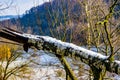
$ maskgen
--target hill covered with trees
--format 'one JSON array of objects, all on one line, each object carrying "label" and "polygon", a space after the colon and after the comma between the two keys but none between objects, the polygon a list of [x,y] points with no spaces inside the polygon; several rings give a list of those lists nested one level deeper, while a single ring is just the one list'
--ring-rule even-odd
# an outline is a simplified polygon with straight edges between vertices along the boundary
[{"label": "hill covered with trees", "polygon": [[[26,11],[22,16],[18,16],[18,18],[14,18],[0,22],[1,27],[2,26],[9,27],[13,29],[17,29],[17,30],[25,32],[30,33],[41,35],[46,35],[50,36],[63,40],[70,42],[72,41],[73,42],[77,44],[82,44],[86,45],[87,43],[87,37],[85,37],[89,35],[88,30],[88,25],[96,27],[95,26],[95,24],[100,21],[104,20],[106,14],[108,13],[109,9],[108,9],[112,3],[110,0],[100,0],[99,3],[90,1],[89,0],[87,4],[87,0],[86,1],[72,0],[52,0],[54,1],[44,3],[44,4],[34,7],[29,10]],[[117,12],[113,14],[114,16],[114,21],[118,20],[119,18],[119,13],[120,7],[118,4],[116,8],[113,10]],[[88,8],[87,10],[86,8],[86,4]],[[63,37],[66,37],[66,39],[63,39]],[[102,9],[103,7],[103,11]],[[96,31],[95,29],[94,31]],[[92,31],[93,33],[93,30]]]}]

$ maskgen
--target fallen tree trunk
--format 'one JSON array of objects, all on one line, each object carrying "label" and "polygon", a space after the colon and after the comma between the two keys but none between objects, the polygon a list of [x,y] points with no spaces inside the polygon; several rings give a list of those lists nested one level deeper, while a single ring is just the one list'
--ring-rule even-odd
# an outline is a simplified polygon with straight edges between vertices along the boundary
[{"label": "fallen tree trunk", "polygon": [[33,46],[39,50],[42,50],[51,52],[56,55],[61,56],[68,56],[72,58],[76,58],[89,65],[90,66],[92,65],[93,66],[97,69],[101,69],[106,68],[107,71],[115,73],[119,75],[120,73],[120,61],[116,60],[115,60],[112,62],[111,63],[108,59],[107,61],[108,57],[109,56],[105,56],[99,53],[94,52],[83,48],[78,46],[71,43],[63,42],[54,38],[46,36],[41,36],[28,34],[22,33],[17,32],[10,29],[9,29],[4,28],[0,29],[0,36],[4,38],[24,44],[24,46],[23,46],[25,51],[29,50],[27,49]]}]

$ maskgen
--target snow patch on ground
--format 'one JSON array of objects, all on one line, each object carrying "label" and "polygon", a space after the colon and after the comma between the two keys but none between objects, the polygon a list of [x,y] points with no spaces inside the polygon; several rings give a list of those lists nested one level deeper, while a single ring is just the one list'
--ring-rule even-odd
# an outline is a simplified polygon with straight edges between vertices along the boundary
[{"label": "snow patch on ground", "polygon": [[[54,57],[52,57],[46,54],[43,54],[38,57],[39,58],[34,57],[33,59],[37,61],[36,62],[40,63],[40,65],[36,67],[35,65],[30,65],[30,67],[32,71],[32,74],[31,72],[29,80],[65,80],[65,72],[63,68],[64,67],[49,65],[50,64],[59,63],[57,64],[61,65],[60,62],[56,62],[56,58]],[[9,67],[14,67],[19,65],[25,62],[26,61],[28,60],[26,59],[17,59],[17,61],[12,62]],[[83,75],[79,77],[78,76],[79,80],[84,80],[82,79],[87,80],[88,80],[88,75],[85,74]],[[120,80],[120,76],[116,75],[113,76],[114,80]],[[56,75],[61,73],[58,71],[60,71],[62,71],[62,74],[60,75]],[[75,74],[78,74],[78,72],[76,69]],[[21,79],[17,77],[17,79],[15,80],[21,80]],[[23,79],[26,80],[28,79]],[[73,65],[72,67],[74,67]],[[9,80],[11,80],[10,78]],[[71,60],[70,61],[71,63]]]}]

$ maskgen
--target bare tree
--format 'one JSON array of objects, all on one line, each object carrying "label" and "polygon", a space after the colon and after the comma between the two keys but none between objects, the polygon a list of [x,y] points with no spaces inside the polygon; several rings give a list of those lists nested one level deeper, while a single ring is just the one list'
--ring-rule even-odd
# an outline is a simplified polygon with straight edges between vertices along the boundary
[{"label": "bare tree", "polygon": [[[118,30],[119,25],[117,24],[119,24],[115,18],[114,15],[116,13],[115,9],[119,3],[119,0],[110,1],[112,0],[110,0],[109,3],[107,3],[103,0],[97,0],[99,1],[91,0],[86,0],[82,1],[82,0],[78,2],[82,5],[83,5],[84,10],[86,14],[85,17],[87,21],[87,27],[88,33],[87,37],[88,49],[92,49],[90,48],[95,47],[97,52],[99,52],[105,54],[107,56],[109,56],[108,60],[112,61],[110,62],[114,61],[114,57],[117,52],[118,52],[119,48],[119,46],[115,43],[118,43],[119,39],[119,37],[120,37],[118,33],[119,33],[119,28]],[[104,77],[106,73],[106,69],[101,73],[100,74],[101,76],[100,77],[96,76],[96,72],[98,73],[93,66],[91,66],[91,70],[92,68],[94,78],[96,77],[97,80],[99,79],[100,80],[104,79]]]}]

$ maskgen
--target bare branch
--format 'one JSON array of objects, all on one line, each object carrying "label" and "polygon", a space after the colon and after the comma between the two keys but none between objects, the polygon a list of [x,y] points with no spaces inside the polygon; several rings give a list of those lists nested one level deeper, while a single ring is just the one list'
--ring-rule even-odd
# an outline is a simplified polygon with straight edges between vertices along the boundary
[{"label": "bare branch", "polygon": [[5,1],[5,4],[6,6],[4,7],[1,6],[3,6],[4,4],[1,4],[0,5],[1,8],[0,9],[0,11],[7,9],[13,4],[13,0],[11,0],[11,2],[10,3],[6,3]]}]

